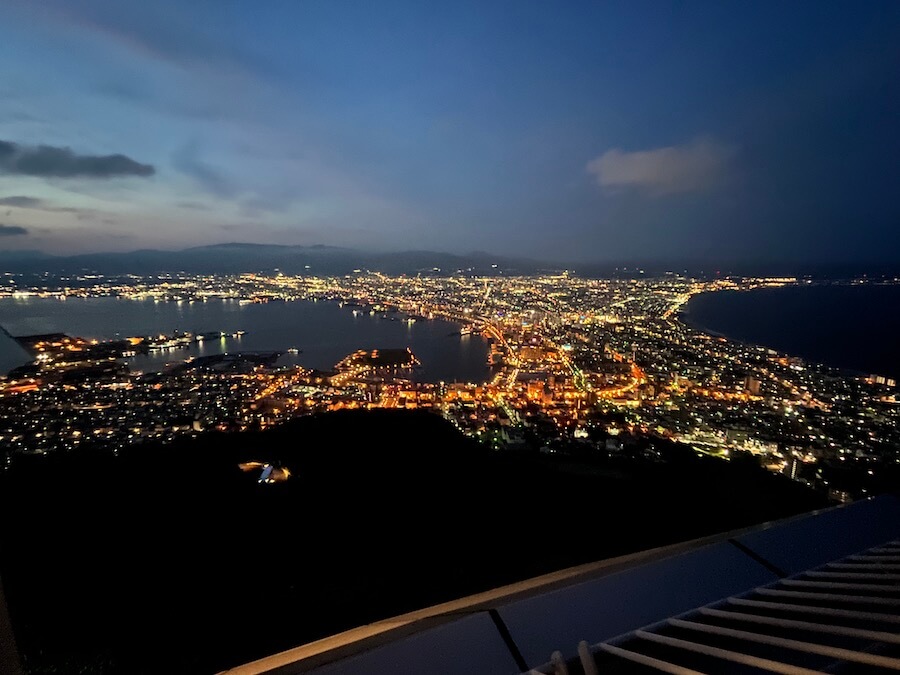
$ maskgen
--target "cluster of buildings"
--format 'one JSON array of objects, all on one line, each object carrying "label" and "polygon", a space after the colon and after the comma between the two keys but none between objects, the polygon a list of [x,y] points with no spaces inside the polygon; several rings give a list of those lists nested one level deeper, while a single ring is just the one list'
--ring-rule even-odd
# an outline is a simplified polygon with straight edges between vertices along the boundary
[{"label": "cluster of buildings", "polygon": [[480,333],[489,343],[490,378],[485,382],[424,383],[408,377],[419,361],[403,344],[351,354],[328,372],[278,365],[275,355],[244,354],[191,360],[157,374],[131,373],[123,360],[139,341],[97,343],[66,336],[34,336],[26,343],[36,361],[0,382],[0,450],[7,453],[64,450],[90,443],[119,449],[129,444],[205,431],[262,428],[302,414],[346,408],[428,408],[440,413],[465,432],[498,449],[579,455],[600,461],[646,445],[647,438],[683,444],[700,453],[731,459],[752,459],[760,465],[829,492],[834,499],[852,499],[878,489],[885,475],[895,475],[900,465],[900,403],[893,379],[878,375],[862,377],[765,349],[706,334],[683,321],[679,310],[697,293],[803,283],[795,279],[694,279],[672,274],[650,279],[587,279],[565,274],[529,277],[442,275],[389,276],[363,271],[342,277],[268,275],[42,278],[39,283],[9,277],[0,295],[100,297],[191,303],[223,300],[254,303],[310,300],[338,302],[352,312],[396,312],[410,322],[441,318],[460,322],[464,333]]}]

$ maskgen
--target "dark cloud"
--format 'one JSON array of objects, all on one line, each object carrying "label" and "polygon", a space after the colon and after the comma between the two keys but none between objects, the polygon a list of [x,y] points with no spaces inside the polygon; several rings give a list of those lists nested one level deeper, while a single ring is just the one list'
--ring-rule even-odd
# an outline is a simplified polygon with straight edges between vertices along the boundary
[{"label": "dark cloud", "polygon": [[[0,198],[0,206],[14,207],[24,209],[31,209],[51,213],[57,213],[74,214],[78,221],[91,220],[96,220],[104,216],[104,212],[88,208],[63,207],[53,205],[53,203],[43,199],[21,195],[14,195]],[[109,224],[116,224],[115,221],[109,220],[100,221]],[[12,215],[12,210],[8,209],[5,214],[7,217]]]},{"label": "dark cloud", "polygon": [[32,197],[19,195],[0,198],[0,205],[17,207],[20,208],[35,209],[42,208],[45,204],[44,200]]},{"label": "dark cloud", "polygon": [[241,211],[244,216],[255,217],[269,213],[283,213],[295,200],[294,195],[278,194],[268,194],[264,197],[257,196],[244,200],[241,204]]},{"label": "dark cloud", "polygon": [[180,208],[193,210],[208,211],[212,208],[208,206],[199,202],[189,201],[181,201],[176,204]]},{"label": "dark cloud", "polygon": [[103,179],[122,176],[149,176],[155,174],[155,169],[152,165],[142,164],[122,154],[104,155],[80,155],[68,148],[43,145],[34,147],[21,145],[6,141],[0,141],[0,173],[7,173],[56,178],[94,178]]},{"label": "dark cloud", "polygon": [[8,225],[0,224],[0,237],[27,235],[29,231],[25,228],[20,226]]}]

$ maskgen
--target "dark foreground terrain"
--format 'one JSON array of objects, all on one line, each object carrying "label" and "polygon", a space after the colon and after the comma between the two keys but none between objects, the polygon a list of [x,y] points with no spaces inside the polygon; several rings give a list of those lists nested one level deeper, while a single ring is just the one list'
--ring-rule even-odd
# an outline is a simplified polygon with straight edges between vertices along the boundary
[{"label": "dark foreground terrain", "polygon": [[[144,447],[117,456],[83,451],[74,455],[20,458],[0,478],[0,570],[27,672],[210,673],[367,622],[572,565],[774,519],[822,506],[821,498],[798,485],[754,467],[662,448],[662,462],[636,459],[563,461],[540,457],[488,454],[435,415],[422,413],[381,411],[334,413],[300,420],[267,432],[207,436],[162,447]],[[265,486],[236,466],[246,460],[276,461],[293,473],[289,481]]]}]

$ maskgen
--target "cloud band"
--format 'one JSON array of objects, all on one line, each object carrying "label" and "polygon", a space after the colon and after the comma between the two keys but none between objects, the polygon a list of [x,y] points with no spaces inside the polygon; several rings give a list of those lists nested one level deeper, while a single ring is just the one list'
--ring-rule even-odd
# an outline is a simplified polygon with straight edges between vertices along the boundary
[{"label": "cloud band", "polygon": [[104,179],[125,176],[152,176],[156,171],[152,165],[142,164],[122,154],[104,155],[83,155],[77,154],[69,148],[44,145],[34,146],[25,146],[7,141],[0,141],[0,172],[4,173],[56,178],[91,178]]},{"label": "cloud band", "polygon": [[699,139],[686,144],[632,152],[626,152],[619,149],[611,149],[587,164],[586,170],[595,176],[599,186],[609,190],[638,190],[657,196],[706,190],[721,182],[735,149],[708,139]]}]

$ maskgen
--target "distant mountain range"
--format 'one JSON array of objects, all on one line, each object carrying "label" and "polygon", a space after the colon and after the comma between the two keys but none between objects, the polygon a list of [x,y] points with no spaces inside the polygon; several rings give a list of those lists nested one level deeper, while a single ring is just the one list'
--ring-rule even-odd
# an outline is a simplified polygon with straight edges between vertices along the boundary
[{"label": "distant mountain range", "polygon": [[628,277],[657,276],[672,272],[704,277],[734,275],[802,276],[842,279],[867,275],[871,277],[900,277],[900,263],[866,263],[814,264],[806,262],[724,261],[668,261],[573,263],[552,262],[498,255],[479,251],[463,254],[418,250],[395,252],[374,252],[322,245],[302,246],[241,243],[225,243],[171,251],[145,249],[128,252],[95,253],[66,256],[56,256],[34,250],[0,251],[0,272],[70,274],[96,273],[105,275],[166,273],[225,274],[280,271],[287,274],[343,275],[358,270],[378,271],[388,274],[426,274],[445,275],[460,272],[476,275],[525,275],[568,270],[585,277]]},{"label": "distant mountain range", "polygon": [[480,252],[461,255],[430,251],[412,251],[377,253],[322,245],[296,246],[238,243],[227,243],[170,251],[146,249],[119,253],[96,253],[67,256],[55,256],[35,251],[0,251],[0,270],[7,272],[83,273],[88,271],[105,274],[145,274],[159,272],[216,273],[267,272],[279,270],[285,273],[344,274],[357,270],[379,271],[390,274],[455,273],[459,270],[477,274],[505,273],[512,274],[530,274],[551,269],[554,266],[527,259],[517,259]]}]

